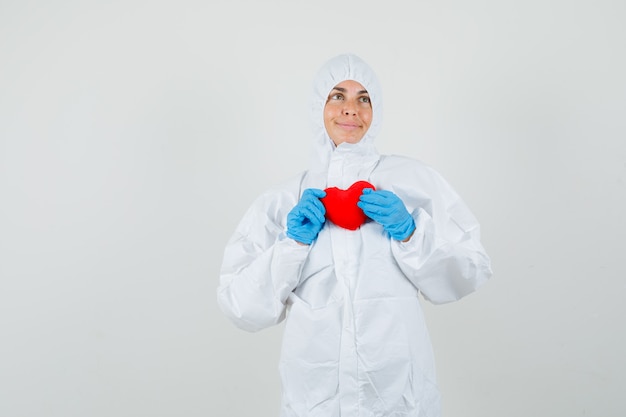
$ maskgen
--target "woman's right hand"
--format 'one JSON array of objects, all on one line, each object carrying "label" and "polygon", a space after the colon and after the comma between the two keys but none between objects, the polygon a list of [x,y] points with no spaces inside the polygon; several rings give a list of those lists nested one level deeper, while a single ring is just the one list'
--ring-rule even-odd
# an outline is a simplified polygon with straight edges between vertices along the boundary
[{"label": "woman's right hand", "polygon": [[317,237],[324,225],[325,221],[325,208],[320,199],[326,196],[326,192],[322,190],[313,188],[309,188],[304,190],[301,198],[297,205],[290,211],[287,217],[287,236],[302,244],[310,245]]}]

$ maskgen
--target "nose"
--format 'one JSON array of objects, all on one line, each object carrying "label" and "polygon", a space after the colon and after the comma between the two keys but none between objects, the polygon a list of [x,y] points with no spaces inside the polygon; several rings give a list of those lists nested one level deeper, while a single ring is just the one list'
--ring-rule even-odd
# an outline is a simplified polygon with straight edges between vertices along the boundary
[{"label": "nose", "polygon": [[344,103],[343,113],[346,115],[356,115],[356,107],[355,102],[354,104],[352,100],[346,100]]}]

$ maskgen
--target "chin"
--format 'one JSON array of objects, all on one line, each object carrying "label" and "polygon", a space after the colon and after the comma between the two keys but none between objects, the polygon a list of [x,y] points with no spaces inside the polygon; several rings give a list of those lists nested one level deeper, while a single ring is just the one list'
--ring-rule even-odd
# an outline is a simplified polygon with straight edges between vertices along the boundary
[{"label": "chin", "polygon": [[361,141],[361,140],[363,136],[356,137],[352,136],[341,136],[336,140],[332,138],[331,139],[334,144],[335,142],[335,146],[338,146],[343,143],[355,144]]},{"label": "chin", "polygon": [[359,142],[362,138],[360,137],[358,138],[350,138],[345,141],[346,143],[355,144]]},{"label": "chin", "polygon": [[348,137],[340,140],[339,144],[342,143],[356,144],[356,143],[360,142],[361,138],[362,137],[356,138],[352,137]]}]

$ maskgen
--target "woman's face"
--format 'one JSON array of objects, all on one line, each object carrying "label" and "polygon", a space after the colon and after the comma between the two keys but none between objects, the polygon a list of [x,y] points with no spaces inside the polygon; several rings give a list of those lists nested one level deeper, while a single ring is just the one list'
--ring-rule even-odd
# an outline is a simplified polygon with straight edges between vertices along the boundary
[{"label": "woman's face", "polygon": [[373,114],[370,101],[369,94],[361,84],[352,80],[346,80],[336,85],[330,92],[324,108],[324,123],[328,134],[335,144],[338,145],[345,142],[350,143],[356,143],[360,141],[367,131],[371,124]]}]

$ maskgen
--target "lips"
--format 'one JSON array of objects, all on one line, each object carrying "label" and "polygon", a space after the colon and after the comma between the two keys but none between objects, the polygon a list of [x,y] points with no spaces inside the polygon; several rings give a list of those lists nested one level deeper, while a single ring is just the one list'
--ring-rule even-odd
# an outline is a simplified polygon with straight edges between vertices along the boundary
[{"label": "lips", "polygon": [[360,128],[360,126],[359,124],[351,123],[345,123],[337,122],[337,125],[341,128],[347,130],[354,130]]}]

